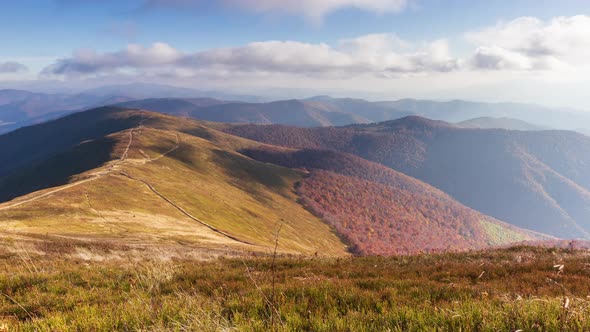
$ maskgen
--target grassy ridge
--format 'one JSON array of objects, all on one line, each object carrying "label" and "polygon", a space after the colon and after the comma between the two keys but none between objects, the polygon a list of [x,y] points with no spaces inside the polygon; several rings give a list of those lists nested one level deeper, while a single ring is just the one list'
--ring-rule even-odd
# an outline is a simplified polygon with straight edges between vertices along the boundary
[{"label": "grassy ridge", "polygon": [[[126,167],[128,172],[139,178],[147,180],[165,195],[195,216],[218,228],[226,230],[250,242],[263,245],[269,245],[273,242],[278,225],[283,224],[281,250],[312,254],[319,250],[325,254],[344,254],[344,248],[338,239],[325,224],[305,210],[297,202],[297,196],[293,191],[294,183],[300,180],[302,176],[299,172],[285,168],[258,162],[226,149],[222,149],[209,141],[189,135],[181,135],[181,144],[179,149],[169,154],[167,158],[163,158],[150,164],[136,166],[132,164]],[[166,133],[153,129],[147,129],[139,136],[138,143],[148,155],[162,152],[153,149]]]},{"label": "grassy ridge", "polygon": [[[588,253],[553,249],[514,248],[504,250],[458,254],[412,256],[383,258],[378,257],[327,259],[278,258],[273,279],[272,259],[224,259],[195,265],[193,261],[179,261],[172,263],[97,263],[90,265],[69,261],[52,261],[13,257],[3,260],[0,280],[0,328],[18,331],[57,330],[61,331],[78,330],[109,331],[115,330],[202,331],[240,330],[255,331],[373,331],[377,330],[406,331],[582,331],[590,329],[590,285],[587,281],[590,274]],[[564,268],[561,272],[553,266],[562,264]],[[273,299],[272,279],[276,280]]]},{"label": "grassy ridge", "polygon": [[[135,111],[122,111],[117,116],[126,122],[129,117],[145,123],[145,127],[110,134],[104,138],[84,143],[51,159],[63,164],[78,165],[88,158],[81,152],[103,146],[105,161],[80,174],[67,171],[71,176],[59,176],[65,187],[50,188],[23,196],[0,206],[0,237],[37,237],[43,235],[58,236],[76,240],[101,241],[126,245],[193,245],[215,250],[225,248],[247,252],[268,252],[273,245],[277,228],[282,224],[279,252],[346,256],[345,246],[328,226],[297,203],[297,196],[293,190],[295,183],[301,180],[301,172],[255,161],[234,151],[259,144],[204,127],[196,122],[152,113]],[[7,180],[17,183],[20,178],[30,179],[31,187],[46,183],[45,176],[53,171],[55,163],[48,163],[49,167],[30,168]],[[210,229],[215,228],[253,245],[246,246]],[[204,224],[192,220],[178,208],[155,193],[153,189]],[[52,194],[20,205],[12,206],[44,194]],[[8,192],[17,186],[5,186]],[[123,173],[131,176],[139,181],[126,177]]]}]

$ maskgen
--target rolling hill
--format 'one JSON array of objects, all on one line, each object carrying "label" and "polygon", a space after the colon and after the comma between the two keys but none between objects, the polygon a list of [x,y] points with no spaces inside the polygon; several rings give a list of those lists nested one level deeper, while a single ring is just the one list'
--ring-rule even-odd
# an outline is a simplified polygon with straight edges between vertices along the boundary
[{"label": "rolling hill", "polygon": [[18,128],[54,119],[68,114],[86,109],[126,101],[130,98],[120,95],[101,96],[89,94],[54,94],[38,93],[20,90],[0,90],[0,134],[9,132]]},{"label": "rolling hill", "polygon": [[479,117],[481,118],[476,118],[459,122],[456,124],[460,127],[467,128],[494,129],[518,130],[527,131],[531,131],[548,130],[549,128],[536,125],[526,122],[521,120],[503,117],[504,118],[483,117]]},{"label": "rolling hill", "polygon": [[162,84],[135,82],[134,83],[107,85],[85,90],[81,93],[86,94],[106,97],[116,95],[123,95],[128,97],[133,100],[137,100],[149,98],[209,98],[223,100],[230,100],[248,102],[260,102],[265,99],[257,96],[229,93],[220,91],[202,90],[196,89]]},{"label": "rolling hill", "polygon": [[[324,103],[337,106],[340,110],[352,114],[362,116],[373,122],[379,122],[394,120],[413,115],[453,123],[471,120],[477,118],[493,118],[502,119],[504,129],[521,129],[519,128],[510,128],[510,124],[520,126],[524,125],[521,121],[543,128],[552,128],[570,130],[577,130],[581,128],[590,129],[590,113],[583,111],[566,108],[555,108],[532,104],[512,103],[489,103],[460,100],[440,101],[409,99],[403,99],[392,101],[381,101],[371,102],[359,99],[321,97],[317,99]],[[490,125],[491,119],[485,119],[487,126],[481,123],[484,119],[479,120],[482,128],[498,128],[498,120],[494,120],[495,124]],[[520,123],[507,124],[515,121]],[[504,118],[515,119],[509,121]]]},{"label": "rolling hill", "polygon": [[[345,154],[332,155],[321,152],[327,159],[311,158],[319,152],[304,151],[303,158],[287,149],[266,145],[217,131],[225,125],[195,121],[151,112],[105,107],[71,115],[51,122],[24,128],[0,137],[4,149],[0,185],[0,219],[3,226],[0,239],[18,239],[32,243],[70,241],[78,243],[98,243],[128,250],[160,250],[185,254],[205,251],[270,253],[280,227],[279,251],[286,253],[345,255],[347,249],[357,254],[385,254],[452,249],[463,250],[547,238],[541,235],[513,227],[469,209],[433,187],[379,165]],[[294,163],[275,162],[261,157],[264,151],[278,151]],[[349,166],[335,169],[334,165]],[[368,173],[357,173],[364,168]]]},{"label": "rolling hill", "polygon": [[391,101],[371,101],[349,98],[332,98],[328,96],[318,96],[310,98],[264,102],[258,97],[232,94],[153,84],[134,84],[106,86],[87,90],[74,94],[59,94],[36,93],[19,90],[0,90],[0,134],[28,125],[45,122],[71,113],[105,105],[142,109],[201,120],[231,123],[280,124],[304,127],[337,126],[388,121],[414,115],[454,123],[464,122],[460,126],[480,128],[500,128],[514,130],[531,130],[554,128],[585,132],[590,129],[590,115],[585,112],[562,108],[552,108],[535,105],[512,103],[486,103],[457,100],[449,101],[437,101],[406,99]]},{"label": "rolling hill", "polygon": [[184,99],[176,98],[150,98],[148,99],[134,100],[116,104],[117,107],[120,107],[134,109],[143,109],[161,113],[184,117],[192,117],[192,113],[199,108],[211,106],[227,104],[227,102],[210,98],[194,98],[190,99],[188,98]]},{"label": "rolling hill", "polygon": [[568,130],[576,130],[580,128],[590,128],[590,114],[584,111],[567,108],[555,108],[532,104],[512,103],[493,103],[477,102],[461,100],[439,101],[408,99],[402,99],[394,101],[375,102],[381,106],[395,109],[418,116],[454,123],[481,117],[504,118],[516,119],[547,128],[552,128]]},{"label": "rolling hill", "polygon": [[[133,83],[129,84],[104,86],[75,93],[70,92],[64,93],[44,93],[10,89],[0,90],[0,134],[9,132],[18,128],[51,120],[68,114],[102,106],[127,102],[146,98],[164,98],[160,101],[151,99],[147,101],[153,101],[155,107],[164,102],[168,102],[172,98],[182,98],[192,105],[205,106],[204,101],[216,98],[231,100],[260,101],[260,98],[251,96],[229,94],[212,91],[203,91],[166,85]],[[172,108],[176,106],[171,104]]]},{"label": "rolling hill", "polygon": [[104,108],[91,112],[76,113],[58,120],[22,128],[0,136],[0,145],[2,149],[0,156],[0,177],[22,167],[35,160],[42,160],[63,150],[71,148],[84,141],[93,140],[118,131],[128,129],[139,121],[137,118],[129,117],[121,118],[119,110],[114,108]]},{"label": "rolling hill", "polygon": [[298,148],[335,150],[353,154],[384,165],[437,187],[462,203],[483,213],[517,226],[565,238],[588,238],[590,230],[590,174],[587,170],[590,163],[590,138],[574,132],[564,131],[514,131],[491,129],[467,129],[443,122],[417,117],[408,117],[398,120],[366,125],[358,125],[336,128],[300,128],[281,126],[260,126],[244,125],[227,127],[226,132],[269,144]]},{"label": "rolling hill", "polygon": [[486,103],[457,100],[449,101],[435,101],[408,99],[374,102],[361,99],[345,98],[332,98],[325,95],[299,100],[284,100],[272,102],[226,102],[219,99],[203,98],[201,104],[186,98],[153,98],[122,103],[116,106],[143,109],[204,120],[229,123],[279,124],[304,127],[335,126],[381,122],[398,119],[408,116],[419,116],[453,123],[472,128],[497,128],[515,130],[538,130],[553,128],[584,131],[590,129],[590,115],[585,112],[569,109],[551,108],[535,105],[512,103]]},{"label": "rolling hill", "polygon": [[342,111],[338,108],[322,102],[307,100],[290,100],[262,103],[228,102],[212,99],[176,99],[150,99],[127,102],[115,105],[122,107],[144,109],[179,116],[208,121],[230,123],[277,124],[283,124],[306,127],[344,125],[354,123],[366,123],[370,121],[362,117]]}]

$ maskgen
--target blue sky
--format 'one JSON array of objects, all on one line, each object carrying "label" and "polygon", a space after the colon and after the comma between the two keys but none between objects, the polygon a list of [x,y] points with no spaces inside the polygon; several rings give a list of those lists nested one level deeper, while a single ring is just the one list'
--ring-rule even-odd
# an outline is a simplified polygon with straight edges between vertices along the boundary
[{"label": "blue sky", "polygon": [[522,16],[533,16],[543,19],[562,16],[590,13],[590,1],[555,1],[531,0],[511,1],[425,0],[414,2],[409,9],[401,13],[379,14],[352,8],[345,8],[328,14],[321,23],[311,22],[298,15],[282,15],[274,13],[260,13],[240,10],[219,4],[199,5],[193,9],[174,5],[146,8],[143,0],[105,1],[79,0],[22,0],[13,2],[3,2],[0,14],[0,37],[3,42],[0,49],[3,56],[66,56],[75,48],[92,48],[105,51],[118,49],[130,42],[146,44],[164,41],[178,48],[190,51],[215,47],[240,45],[251,41],[270,40],[296,40],[312,42],[329,42],[371,33],[394,32],[407,39],[428,39],[447,38],[477,27],[492,25],[501,20],[509,20]]},{"label": "blue sky", "polygon": [[[587,86],[587,64],[578,53],[584,55],[590,45],[584,42],[590,6],[590,1],[502,0],[477,1],[457,0],[340,0],[332,2],[304,0],[290,7],[280,0],[21,0],[0,3],[0,82],[58,80],[73,86],[83,82],[91,86],[115,82],[155,80],[168,84],[256,92],[270,89],[305,89],[322,92],[379,98],[391,97],[454,98],[492,100],[538,101],[549,104],[561,104],[564,98],[549,98],[544,91],[556,91],[555,86],[569,86],[569,106],[586,107],[582,93]],[[578,37],[566,43],[559,43],[564,33]],[[515,86],[522,90],[521,96],[514,92]],[[526,50],[520,49],[519,44],[528,45]]]}]

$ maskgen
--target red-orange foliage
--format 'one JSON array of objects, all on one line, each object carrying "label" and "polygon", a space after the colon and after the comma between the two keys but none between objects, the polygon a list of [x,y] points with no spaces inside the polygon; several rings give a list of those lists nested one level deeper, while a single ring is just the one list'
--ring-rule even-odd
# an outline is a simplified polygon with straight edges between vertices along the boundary
[{"label": "red-orange foliage", "polygon": [[297,188],[302,204],[329,224],[350,244],[351,251],[360,255],[384,255],[479,248],[489,245],[489,236],[481,225],[480,220],[489,218],[460,204],[444,193],[433,187],[391,169],[355,156],[333,151],[319,150],[301,150],[297,151],[278,149],[261,148],[242,152],[257,160],[294,168],[304,168],[310,171],[309,176],[302,181]]},{"label": "red-orange foliage", "polygon": [[403,254],[447,250],[457,250],[484,247],[488,243],[486,234],[477,221],[477,213],[455,208],[436,198],[418,194],[405,190],[397,190],[388,186],[368,181],[320,170],[313,170],[310,174],[297,188],[303,204],[311,211],[321,217],[335,229],[351,246],[351,252],[362,255],[380,255]]}]

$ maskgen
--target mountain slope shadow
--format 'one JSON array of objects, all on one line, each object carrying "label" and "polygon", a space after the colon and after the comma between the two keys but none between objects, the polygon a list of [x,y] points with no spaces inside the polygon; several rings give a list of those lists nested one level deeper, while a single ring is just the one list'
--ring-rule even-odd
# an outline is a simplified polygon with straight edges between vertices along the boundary
[{"label": "mountain slope shadow", "polygon": [[[269,200],[263,192],[257,189],[257,184],[263,185],[272,190],[285,196],[285,188],[291,189],[282,176],[281,167],[269,164],[261,164],[246,157],[221,150],[213,150],[215,164],[222,165],[222,168],[230,178],[235,179],[232,184],[241,189],[247,192],[255,198],[263,202]],[[275,172],[269,171],[269,168],[276,168]]]},{"label": "mountain slope shadow", "polygon": [[22,128],[4,135],[0,135],[0,176],[6,176],[37,161],[46,159],[68,150],[76,146],[81,142],[100,138],[110,134],[118,132],[138,126],[143,118],[143,113],[136,111],[124,112],[123,108],[103,107],[83,112],[74,114],[52,121],[32,126]]},{"label": "mountain slope shadow", "polygon": [[35,162],[25,168],[0,179],[0,203],[40,190],[63,185],[69,183],[72,176],[94,169],[113,159],[112,154],[118,140],[108,137],[92,141],[81,143],[68,151],[60,153],[43,161]]}]

